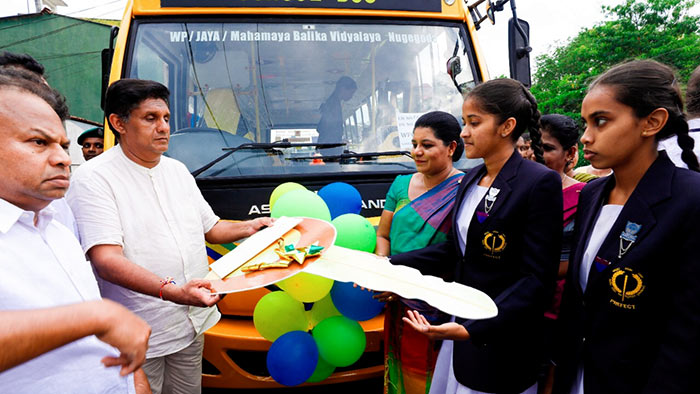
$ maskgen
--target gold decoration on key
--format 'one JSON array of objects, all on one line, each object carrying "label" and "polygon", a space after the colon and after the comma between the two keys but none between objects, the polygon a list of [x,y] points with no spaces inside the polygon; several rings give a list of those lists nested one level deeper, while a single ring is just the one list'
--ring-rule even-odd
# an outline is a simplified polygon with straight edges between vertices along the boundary
[{"label": "gold decoration on key", "polygon": [[285,245],[284,240],[281,238],[277,240],[277,248],[274,249],[275,253],[279,256],[279,260],[272,262],[263,262],[246,266],[241,269],[242,272],[248,273],[273,268],[287,268],[293,261],[302,266],[306,258],[319,255],[323,249],[323,247],[318,245],[318,240],[309,246],[300,248],[296,248],[294,244]]}]

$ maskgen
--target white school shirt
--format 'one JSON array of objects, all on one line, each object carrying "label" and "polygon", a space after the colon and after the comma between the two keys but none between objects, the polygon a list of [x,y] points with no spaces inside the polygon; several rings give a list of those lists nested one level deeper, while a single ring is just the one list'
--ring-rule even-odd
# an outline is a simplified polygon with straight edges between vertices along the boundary
[{"label": "white school shirt", "polygon": [[[624,206],[608,204],[603,206],[600,211],[589,239],[583,256],[579,274],[579,283],[583,292],[585,292],[590,271],[595,258],[599,250]],[[578,371],[577,377],[573,384],[571,394],[584,394],[584,369],[581,364]]]},{"label": "white school shirt", "polygon": [[[96,245],[122,245],[125,257],[162,278],[171,275],[179,286],[195,278],[203,278],[208,272],[208,262],[204,236],[219,220],[202,196],[193,178],[183,163],[162,155],[158,165],[151,169],[138,165],[125,156],[120,144],[80,166],[73,175],[67,198],[77,220],[84,252]],[[189,346],[197,336],[213,326],[221,317],[216,307],[205,308],[184,306],[133,291],[98,278],[102,295],[122,304],[145,320],[152,328],[147,359],[175,353]]]},{"label": "white school shirt", "polygon": [[596,220],[594,227],[587,244],[582,260],[579,275],[579,283],[583,292],[585,292],[588,278],[592,265],[597,254],[608,234],[623,208],[623,205],[615,205],[609,204],[603,206],[600,211]]},{"label": "white school shirt", "polygon": [[458,238],[460,250],[464,255],[466,248],[467,236],[469,227],[479,203],[484,197],[489,187],[480,186],[476,183],[473,183],[465,192],[465,196],[461,205],[458,211],[457,218]]},{"label": "white school shirt", "polygon": [[[101,299],[96,281],[89,263],[85,259],[78,241],[70,230],[52,218],[55,212],[50,206],[39,212],[36,227],[34,223],[35,212],[26,211],[0,198],[0,310],[28,310],[54,307]],[[92,336],[88,336],[55,349],[26,362],[0,373],[0,392],[16,393],[135,393],[133,375],[119,377],[120,366],[105,368],[100,359],[106,356],[118,356],[120,352]]]},{"label": "white school shirt", "polygon": [[[677,136],[674,135],[664,140],[658,142],[658,150],[666,150],[668,156],[677,167],[684,168],[688,168],[681,158],[682,150],[677,143]],[[693,151],[700,161],[700,131],[695,131],[688,134],[695,140]],[[688,120],[689,129],[700,129],[700,118]]]}]

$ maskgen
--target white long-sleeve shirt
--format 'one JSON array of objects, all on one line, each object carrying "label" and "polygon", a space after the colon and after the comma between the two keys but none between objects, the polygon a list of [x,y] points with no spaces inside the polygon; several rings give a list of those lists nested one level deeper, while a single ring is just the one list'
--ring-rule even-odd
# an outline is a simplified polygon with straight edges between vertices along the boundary
[{"label": "white long-sleeve shirt", "polygon": [[[97,284],[90,265],[86,260],[77,239],[69,229],[54,219],[55,210],[50,206],[39,212],[36,227],[34,223],[35,212],[26,211],[0,198],[0,310],[21,310],[47,308],[101,299]],[[133,375],[123,378],[119,376],[120,367],[105,368],[100,361],[104,356],[118,356],[120,352],[92,336],[88,336],[53,350],[15,367],[0,373],[0,392],[16,393],[134,393]]]}]

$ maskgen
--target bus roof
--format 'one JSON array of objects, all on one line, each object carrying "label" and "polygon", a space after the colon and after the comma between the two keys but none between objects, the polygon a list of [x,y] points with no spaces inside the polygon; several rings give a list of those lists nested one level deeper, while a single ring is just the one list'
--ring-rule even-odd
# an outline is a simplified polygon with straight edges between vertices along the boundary
[{"label": "bus roof", "polygon": [[330,16],[342,16],[355,17],[359,16],[382,17],[396,17],[465,20],[466,16],[461,0],[130,0],[133,2],[132,15],[136,16],[195,15],[280,15],[311,16],[315,15]]}]

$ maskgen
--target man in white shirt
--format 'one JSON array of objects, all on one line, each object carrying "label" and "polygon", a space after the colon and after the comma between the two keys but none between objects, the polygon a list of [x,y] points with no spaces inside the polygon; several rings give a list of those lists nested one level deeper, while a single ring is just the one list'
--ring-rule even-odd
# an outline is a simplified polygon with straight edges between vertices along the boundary
[{"label": "man in white shirt", "polygon": [[[28,54],[17,54],[8,52],[4,52],[0,57],[0,69],[4,74],[13,78],[20,78],[50,86],[44,77],[44,67]],[[76,237],[79,236],[73,213],[64,198],[60,198],[52,201],[50,205],[56,212],[53,218],[63,224],[73,231]],[[67,106],[63,105],[52,104],[53,108],[63,123],[71,117],[70,116]]]},{"label": "man in white shirt", "polygon": [[220,221],[203,198],[193,178],[182,163],[162,155],[168,148],[170,134],[169,90],[161,84],[151,81],[124,79],[113,83],[106,92],[105,109],[110,127],[119,141],[118,145],[79,167],[73,177],[68,200],[77,218],[83,249],[88,255],[100,279],[100,288],[103,296],[121,303],[147,321],[154,328],[144,368],[154,393],[199,393],[201,389],[201,360],[203,345],[202,333],[214,325],[221,316],[214,306],[220,298],[211,294],[209,281],[202,279],[209,271],[204,240],[213,243],[228,243],[251,235],[261,228],[272,223],[270,217],[236,223]]},{"label": "man in white shirt", "polygon": [[[689,135],[694,139],[695,143],[693,151],[700,161],[700,65],[693,72],[690,77],[686,89],[686,112],[688,120],[689,131]],[[677,167],[688,168],[681,158],[682,150],[678,145],[676,135],[659,142],[658,150],[666,150],[669,157]]]},{"label": "man in white shirt", "polygon": [[144,373],[138,369],[145,357],[150,329],[145,322],[113,302],[101,300],[96,280],[76,238],[68,228],[54,219],[55,210],[49,206],[49,202],[63,197],[68,188],[70,159],[66,152],[69,142],[58,114],[66,106],[62,97],[46,85],[0,71],[0,251],[0,357],[0,386],[3,391],[15,393],[38,393],[97,392],[122,393],[149,392]]}]

